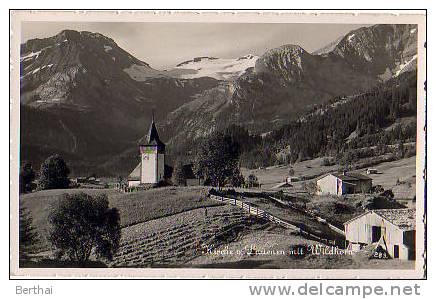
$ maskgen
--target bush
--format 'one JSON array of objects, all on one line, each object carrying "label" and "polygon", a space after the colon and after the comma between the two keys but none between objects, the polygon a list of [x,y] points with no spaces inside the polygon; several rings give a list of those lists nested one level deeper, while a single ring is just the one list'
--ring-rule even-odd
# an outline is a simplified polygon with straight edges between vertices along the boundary
[{"label": "bush", "polygon": [[92,253],[98,258],[104,257],[110,260],[118,249],[121,235],[120,218],[118,210],[114,208],[109,208],[108,200],[106,194],[101,194],[93,196],[83,193],[77,193],[79,194],[67,195],[59,201],[57,206],[52,210],[49,219],[51,226],[49,240],[56,250],[58,259],[66,256],[72,261],[82,263],[87,263]]},{"label": "bush", "polygon": [[387,190],[380,194],[382,196],[387,197],[392,199],[394,198],[394,194],[392,190],[388,189],[390,190]]},{"label": "bush", "polygon": [[373,193],[379,193],[384,192],[384,189],[382,185],[374,185],[376,186],[372,186],[370,192]]},{"label": "bush", "polygon": [[254,174],[250,174],[247,179],[247,183],[248,187],[257,187],[259,186],[258,179]]},{"label": "bush", "polygon": [[326,157],[321,161],[321,166],[331,166],[335,164],[334,161]]},{"label": "bush", "polygon": [[59,189],[68,188],[70,182],[68,176],[70,171],[65,162],[60,156],[56,154],[49,157],[45,160],[41,166],[38,187],[43,190],[48,189]]},{"label": "bush", "polygon": [[245,179],[243,175],[239,172],[235,174],[234,174],[231,180],[231,183],[233,187],[240,187],[245,185]]},{"label": "bush", "polygon": [[169,181],[165,180],[162,180],[157,183],[153,185],[153,188],[158,188],[170,186],[172,185]]}]

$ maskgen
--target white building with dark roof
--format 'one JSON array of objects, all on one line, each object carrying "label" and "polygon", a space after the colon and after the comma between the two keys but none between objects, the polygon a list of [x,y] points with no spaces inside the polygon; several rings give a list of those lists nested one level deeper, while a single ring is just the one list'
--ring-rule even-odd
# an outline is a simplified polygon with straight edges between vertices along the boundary
[{"label": "white building with dark roof", "polygon": [[368,193],[372,186],[372,179],[365,175],[357,173],[352,173],[344,172],[340,174],[334,173],[330,173],[321,177],[317,181],[317,193],[320,195],[341,195],[359,193]]},{"label": "white building with dark roof", "polygon": [[379,210],[370,210],[344,223],[346,240],[351,246],[352,250],[358,250],[364,246],[375,243],[382,247],[387,252],[391,258],[406,259],[415,259],[416,214],[416,209],[381,209]]},{"label": "white building with dark roof", "polygon": [[139,147],[140,162],[130,174],[128,177],[128,186],[130,187],[137,186],[141,184],[155,184],[163,180],[164,180],[165,164],[165,144],[160,140],[155,123],[153,115],[149,131],[146,137],[140,140]]}]

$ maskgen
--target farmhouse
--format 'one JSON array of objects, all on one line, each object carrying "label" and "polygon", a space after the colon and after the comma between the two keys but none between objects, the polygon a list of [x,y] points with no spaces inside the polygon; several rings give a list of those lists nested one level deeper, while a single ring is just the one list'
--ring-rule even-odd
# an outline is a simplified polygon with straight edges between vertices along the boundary
[{"label": "farmhouse", "polygon": [[382,209],[368,211],[359,216],[352,219],[344,223],[346,239],[354,250],[358,250],[366,245],[375,243],[382,247],[392,258],[405,259],[415,259],[415,237],[416,233],[415,222],[416,209]]},{"label": "farmhouse", "polygon": [[130,174],[128,177],[128,186],[130,187],[142,184],[154,184],[164,180],[165,164],[165,144],[160,140],[155,123],[153,114],[149,132],[145,139],[141,139],[139,146],[140,162]]},{"label": "farmhouse", "polygon": [[372,179],[364,175],[356,173],[348,173],[344,171],[344,172],[340,174],[330,173],[324,176],[317,180],[317,189],[319,195],[341,195],[359,193],[368,193],[372,186]]}]

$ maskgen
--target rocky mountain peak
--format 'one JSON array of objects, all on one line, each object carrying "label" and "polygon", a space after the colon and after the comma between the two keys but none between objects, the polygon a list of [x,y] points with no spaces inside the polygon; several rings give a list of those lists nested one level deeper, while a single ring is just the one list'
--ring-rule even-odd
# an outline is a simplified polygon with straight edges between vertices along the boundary
[{"label": "rocky mountain peak", "polygon": [[405,65],[409,65],[416,58],[417,48],[417,27],[413,24],[380,24],[372,26],[360,28],[349,33],[342,39],[330,54],[334,56],[340,57],[349,63],[354,69],[363,71],[368,74],[377,76],[382,80],[386,80],[402,71]]},{"label": "rocky mountain peak", "polygon": [[285,82],[293,82],[300,81],[304,71],[304,65],[312,59],[310,54],[305,51],[302,47],[297,45],[288,44],[269,50],[256,61],[255,72],[259,74],[269,74],[280,78]]}]

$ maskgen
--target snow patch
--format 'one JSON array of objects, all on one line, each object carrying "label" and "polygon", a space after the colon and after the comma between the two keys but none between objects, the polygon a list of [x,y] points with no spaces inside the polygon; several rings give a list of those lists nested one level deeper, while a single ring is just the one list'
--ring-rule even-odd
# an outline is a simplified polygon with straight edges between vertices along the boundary
[{"label": "snow patch", "polygon": [[[23,78],[30,74],[32,74],[32,75],[46,68],[50,68],[54,65],[52,64],[47,64],[49,65],[45,65],[37,68],[32,71],[21,76],[20,77],[21,80]],[[28,68],[27,66],[26,70]]]},{"label": "snow patch", "polygon": [[190,79],[202,77],[210,77],[214,78],[218,80],[229,80],[241,75],[249,68],[255,66],[255,63],[259,57],[251,54],[246,55],[235,59],[224,59],[220,58],[208,59],[202,59],[198,61],[191,61],[175,67],[174,69],[183,70],[190,70],[195,72],[183,73],[180,74],[180,78],[186,79]]},{"label": "snow patch", "polygon": [[355,34],[354,33],[352,34],[350,36],[349,35],[347,39],[350,43],[353,38],[354,38]]},{"label": "snow patch", "polygon": [[105,52],[108,52],[113,49],[111,46],[104,45],[104,48]]},{"label": "snow patch", "polygon": [[31,52],[30,54],[23,56],[20,58],[20,61],[28,60],[29,59],[33,59],[33,57],[37,58],[41,52],[41,50],[36,52]]},{"label": "snow patch", "polygon": [[410,30],[410,34],[414,34],[416,32],[416,28]]},{"label": "snow patch", "polygon": [[37,68],[32,71],[32,74],[34,74],[40,71],[41,70],[45,69],[46,68],[50,68],[54,65],[52,64],[48,64],[50,65],[45,65]]},{"label": "snow patch", "polygon": [[394,77],[396,77],[402,73],[402,72],[406,71],[410,64],[417,59],[417,55],[415,54],[410,60],[405,62],[401,64],[400,64],[398,69],[395,73]]}]

